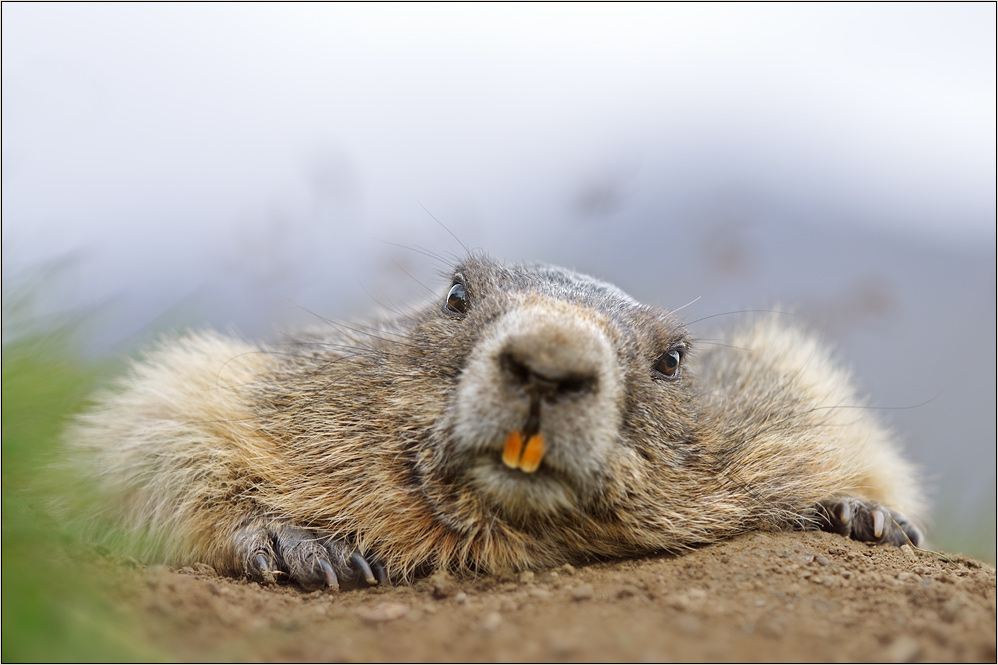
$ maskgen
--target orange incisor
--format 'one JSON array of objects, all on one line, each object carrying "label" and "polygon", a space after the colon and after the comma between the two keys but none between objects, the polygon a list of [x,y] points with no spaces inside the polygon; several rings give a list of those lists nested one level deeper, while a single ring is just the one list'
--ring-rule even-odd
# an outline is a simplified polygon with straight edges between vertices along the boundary
[{"label": "orange incisor", "polygon": [[517,468],[527,473],[533,473],[540,467],[545,451],[545,443],[543,435],[538,432],[532,435],[524,442],[523,434],[519,430],[514,430],[508,436],[504,447],[502,459],[505,465],[510,468]]}]

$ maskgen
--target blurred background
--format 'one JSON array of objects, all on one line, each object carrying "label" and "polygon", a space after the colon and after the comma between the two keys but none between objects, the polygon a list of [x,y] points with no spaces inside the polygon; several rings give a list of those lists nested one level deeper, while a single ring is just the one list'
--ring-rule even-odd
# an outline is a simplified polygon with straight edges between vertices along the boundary
[{"label": "blurred background", "polygon": [[[996,523],[995,4],[742,4],[532,5],[4,4],[2,8],[2,261],[4,296],[4,490],[18,485],[12,440],[29,412],[56,413],[51,403],[13,402],[22,384],[51,386],[51,375],[13,368],[13,349],[35,349],[35,363],[53,357],[26,342],[55,329],[74,328],[58,366],[88,377],[58,403],[70,411],[95,383],[89,368],[133,352],[155,332],[202,325],[266,338],[324,316],[347,320],[381,304],[414,301],[446,286],[437,274],[447,266],[421,252],[460,256],[463,244],[509,260],[537,260],[567,265],[614,282],[639,299],[684,310],[695,334],[708,336],[729,317],[705,318],[748,308],[781,308],[823,332],[925,473],[933,496],[932,545],[994,560]],[[9,521],[5,502],[5,569]]]}]

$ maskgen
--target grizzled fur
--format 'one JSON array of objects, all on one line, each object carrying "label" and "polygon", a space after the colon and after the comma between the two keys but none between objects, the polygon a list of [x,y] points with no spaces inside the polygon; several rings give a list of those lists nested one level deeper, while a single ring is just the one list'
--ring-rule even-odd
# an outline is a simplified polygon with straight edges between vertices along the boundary
[{"label": "grizzled fur", "polygon": [[[338,585],[338,580],[401,581],[435,567],[483,572],[537,568],[573,561],[687,548],[755,529],[820,527],[868,540],[917,543],[922,535],[899,511],[917,518],[922,507],[913,469],[898,455],[890,435],[859,404],[848,375],[812,337],[767,318],[727,334],[724,345],[699,345],[668,311],[638,303],[612,285],[561,268],[506,264],[474,255],[455,268],[447,297],[369,327],[303,335],[290,345],[264,346],[205,332],[167,341],[148,354],[67,436],[92,481],[105,495],[104,509],[121,533],[143,533],[146,555],[177,564],[205,562],[224,572],[270,582],[283,573],[306,587]],[[502,464],[504,440],[531,420],[547,442],[542,464],[532,473]],[[680,361],[663,371],[662,358]]]}]

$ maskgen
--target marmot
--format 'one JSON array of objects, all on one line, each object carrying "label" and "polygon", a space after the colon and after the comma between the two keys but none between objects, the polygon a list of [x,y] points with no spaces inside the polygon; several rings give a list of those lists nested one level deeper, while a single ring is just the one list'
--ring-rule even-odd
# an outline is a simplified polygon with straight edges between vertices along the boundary
[{"label": "marmot", "polygon": [[900,457],[889,433],[860,405],[848,375],[809,335],[766,317],[728,335],[723,344],[697,344],[675,314],[639,303],[611,284],[564,269],[545,265],[507,265],[483,255],[471,255],[455,267],[438,300],[367,326],[306,333],[283,345],[259,345],[206,332],[166,341],[133,366],[128,376],[70,429],[68,438],[107,499],[104,506],[122,533],[142,533],[146,554],[175,565],[205,562],[221,572],[269,583],[283,577],[308,588],[400,582],[437,568],[488,573],[687,548],[757,529],[822,528],[866,541],[919,544],[922,501],[913,467]]}]

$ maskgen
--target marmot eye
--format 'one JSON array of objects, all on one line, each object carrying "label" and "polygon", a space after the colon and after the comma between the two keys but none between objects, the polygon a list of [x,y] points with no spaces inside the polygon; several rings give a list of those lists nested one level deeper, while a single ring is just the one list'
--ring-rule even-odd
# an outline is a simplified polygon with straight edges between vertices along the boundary
[{"label": "marmot eye", "polygon": [[655,372],[667,378],[673,378],[678,375],[682,355],[680,351],[673,349],[662,354],[656,361],[653,367]]},{"label": "marmot eye", "polygon": [[446,304],[446,309],[451,313],[459,315],[464,315],[467,311],[468,305],[466,297],[466,291],[464,285],[456,282],[450,289],[447,295]]}]

